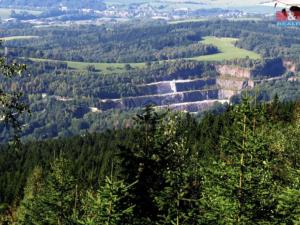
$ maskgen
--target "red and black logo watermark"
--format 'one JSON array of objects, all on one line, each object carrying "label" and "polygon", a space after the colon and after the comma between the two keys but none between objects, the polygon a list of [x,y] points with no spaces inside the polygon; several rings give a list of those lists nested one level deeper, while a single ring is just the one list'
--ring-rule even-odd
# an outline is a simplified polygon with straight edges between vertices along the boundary
[{"label": "red and black logo watermark", "polygon": [[277,11],[276,13],[276,17],[277,25],[282,26],[300,26],[300,7],[296,6],[293,6],[288,9],[282,9],[281,11]]}]

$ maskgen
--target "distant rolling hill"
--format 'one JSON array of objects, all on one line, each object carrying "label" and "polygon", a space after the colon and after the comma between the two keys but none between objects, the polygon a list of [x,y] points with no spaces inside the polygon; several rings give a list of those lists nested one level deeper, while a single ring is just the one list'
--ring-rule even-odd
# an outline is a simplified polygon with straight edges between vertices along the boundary
[{"label": "distant rolling hill", "polygon": [[240,10],[245,12],[252,13],[269,14],[274,12],[274,8],[272,4],[269,6],[263,5],[263,0],[236,1],[228,0],[102,0],[108,5],[120,5],[126,7],[130,6],[131,4],[146,5],[150,5],[154,7],[158,7],[166,10],[170,10],[183,9],[188,8],[194,10],[203,9],[213,9],[217,8],[226,9],[232,10],[232,9],[236,10]]},{"label": "distant rolling hill", "polygon": [[56,8],[61,6],[65,6],[69,8],[73,8],[75,9],[80,7],[81,8],[86,8],[101,9],[105,8],[105,5],[102,0],[42,0],[44,1],[38,0],[8,0],[10,1],[4,0],[0,0],[0,7],[14,7],[18,8],[23,7],[31,7],[52,8]]},{"label": "distant rolling hill", "polygon": [[124,4],[133,3],[153,3],[170,4],[189,5],[196,4],[205,6],[210,7],[222,7],[220,8],[227,7],[236,7],[251,6],[260,4],[263,0],[254,0],[242,1],[222,0],[105,0],[105,2],[116,3]]},{"label": "distant rolling hill", "polygon": [[187,2],[185,3],[192,2],[209,6],[216,7],[227,7],[225,6],[232,7],[238,7],[243,6],[256,5],[260,3],[262,1],[258,0],[239,1],[225,0],[187,0],[161,0],[161,2],[165,2],[182,3]]}]

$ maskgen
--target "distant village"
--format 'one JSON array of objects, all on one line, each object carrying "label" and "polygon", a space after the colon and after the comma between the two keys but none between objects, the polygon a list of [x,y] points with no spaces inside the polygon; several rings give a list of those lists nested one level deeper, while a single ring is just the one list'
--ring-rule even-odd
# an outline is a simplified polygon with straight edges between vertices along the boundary
[{"label": "distant village", "polygon": [[13,12],[10,18],[4,19],[3,18],[2,23],[8,23],[25,22],[36,26],[40,26],[56,24],[57,25],[80,24],[100,24],[106,22],[120,22],[135,19],[149,19],[170,21],[175,20],[210,18],[243,18],[251,15],[242,11],[238,10],[212,9],[200,9],[194,10],[190,8],[185,8],[167,9],[163,7],[155,7],[149,4],[133,4],[128,7],[125,7],[117,5],[111,5],[102,10],[97,10],[85,8],[76,10],[63,6],[62,6],[57,9],[53,9],[43,12],[39,15],[31,15],[30,12],[25,11]]}]

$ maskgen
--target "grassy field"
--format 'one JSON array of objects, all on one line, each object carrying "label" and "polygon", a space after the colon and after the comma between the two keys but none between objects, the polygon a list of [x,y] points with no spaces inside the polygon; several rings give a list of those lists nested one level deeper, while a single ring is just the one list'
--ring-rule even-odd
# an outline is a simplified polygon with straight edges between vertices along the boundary
[{"label": "grassy field", "polygon": [[252,59],[260,59],[261,57],[260,55],[254,52],[239,48],[235,47],[234,44],[238,39],[230,38],[220,38],[209,36],[210,37],[205,37],[202,43],[206,44],[210,44],[215,46],[219,49],[220,53],[215,54],[196,57],[190,58],[189,59],[200,61],[215,61],[230,60],[244,58],[248,57]]},{"label": "grassy field", "polygon": [[12,36],[8,37],[3,37],[1,38],[0,36],[0,40],[5,41],[20,40],[27,39],[40,38],[37,36]]},{"label": "grassy field", "polygon": [[240,18],[230,18],[227,20],[234,21],[262,21],[262,18],[254,17],[242,17]]},{"label": "grassy field", "polygon": [[15,10],[18,14],[21,11],[25,11],[29,13],[34,15],[38,15],[42,13],[42,11],[32,10],[15,9],[1,8],[0,8],[0,15],[1,19],[8,19],[10,17],[12,10]]},{"label": "grassy field", "polygon": [[[119,72],[124,70],[126,65],[126,63],[92,63],[84,62],[66,61],[62,61],[45,59],[31,58],[29,58],[30,60],[38,62],[48,61],[57,62],[63,62],[67,63],[69,68],[71,69],[80,70],[86,70],[87,66],[91,65],[95,66],[95,69],[98,70],[108,73],[111,72]],[[144,63],[130,63],[129,65],[134,68],[141,68],[146,64]]]},{"label": "grassy field", "polygon": [[206,18],[199,18],[195,19],[191,19],[181,20],[175,20],[167,22],[170,24],[177,24],[184,23],[195,22],[199,22],[208,21],[208,19]]},{"label": "grassy field", "polygon": [[[206,18],[197,18],[195,19],[176,20],[170,21],[169,20],[168,24],[178,24],[183,23],[196,22],[200,22],[207,21],[210,19]],[[261,18],[251,17],[243,17],[239,18],[228,18],[228,20],[233,21],[259,21],[263,20]]]},{"label": "grassy field", "polygon": [[[230,60],[244,58],[248,57],[252,59],[260,59],[261,57],[260,55],[254,52],[243,49],[238,48],[233,45],[239,39],[229,38],[220,38],[209,36],[210,37],[205,37],[202,43],[207,44],[211,44],[215,46],[219,49],[220,53],[209,55],[201,56],[190,58],[186,58],[186,60],[207,61],[217,61]],[[126,63],[92,63],[84,62],[64,61],[60,61],[68,64],[69,68],[77,70],[86,70],[87,66],[91,65],[95,66],[95,69],[106,73],[117,72],[125,71],[124,70]],[[131,67],[137,68],[141,68],[145,66],[145,63],[130,63]],[[54,62],[58,60],[39,59],[35,58],[30,58],[31,60],[36,61],[52,61]]]}]

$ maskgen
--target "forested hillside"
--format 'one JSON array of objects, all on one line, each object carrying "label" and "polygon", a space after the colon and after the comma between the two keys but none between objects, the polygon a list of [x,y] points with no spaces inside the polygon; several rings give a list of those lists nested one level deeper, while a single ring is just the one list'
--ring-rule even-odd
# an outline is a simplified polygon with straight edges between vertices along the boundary
[{"label": "forested hillside", "polygon": [[239,47],[255,51],[265,57],[282,57],[292,59],[298,63],[299,42],[298,29],[287,29],[283,35],[281,29],[275,26],[274,22],[266,21],[239,21],[213,20],[211,21],[196,22],[173,24],[167,24],[164,22],[151,22],[128,23],[113,25],[91,26],[51,27],[42,28],[28,27],[24,29],[4,29],[0,30],[0,35],[4,37],[15,36],[34,36],[40,38],[14,41],[13,39],[5,44],[11,49],[14,56],[18,56],[73,61],[96,62],[109,62],[128,63],[156,61],[170,59],[179,59],[216,53],[218,50],[212,45],[203,45],[200,41],[206,36],[227,37],[238,38],[236,45]]},{"label": "forested hillside", "polygon": [[[179,105],[185,107],[190,103],[193,113],[211,108],[215,100],[227,101],[234,100],[241,90],[253,81],[255,87],[254,92],[259,96],[259,100],[270,101],[277,93],[281,101],[297,100],[300,95],[298,77],[299,73],[298,36],[299,31],[295,29],[287,29],[284,35],[272,22],[258,21],[239,21],[213,20],[209,21],[171,24],[160,21],[114,24],[61,27],[37,27],[18,23],[0,28],[0,35],[4,40],[3,44],[6,49],[6,58],[27,64],[27,72],[24,76],[2,82],[2,87],[6,90],[18,90],[25,93],[24,99],[30,104],[31,115],[23,118],[23,139],[45,139],[70,136],[90,132],[102,132],[108,129],[118,129],[132,126],[131,118],[139,108],[149,104],[154,104],[158,106]],[[6,126],[0,125],[0,141],[7,141],[9,137]],[[229,66],[227,72],[231,72],[237,76],[221,75],[217,68],[221,65]],[[253,59],[240,53],[246,49],[251,50],[251,54],[259,54],[260,58]],[[233,71],[245,71],[249,76],[242,78]],[[216,57],[211,60],[203,60],[203,57]],[[207,106],[205,101],[211,101]]]},{"label": "forested hillside", "polygon": [[167,112],[156,112],[149,107],[139,113],[135,118],[134,128],[78,137],[42,142],[30,142],[23,145],[17,152],[8,147],[3,147],[0,156],[0,196],[2,215],[1,220],[9,224],[16,220],[18,224],[172,224],[298,224],[300,220],[299,209],[299,148],[299,103],[280,103],[276,97],[270,104],[257,105],[251,98],[244,97],[241,104],[229,108],[220,115],[207,114],[199,123],[189,114]]}]

